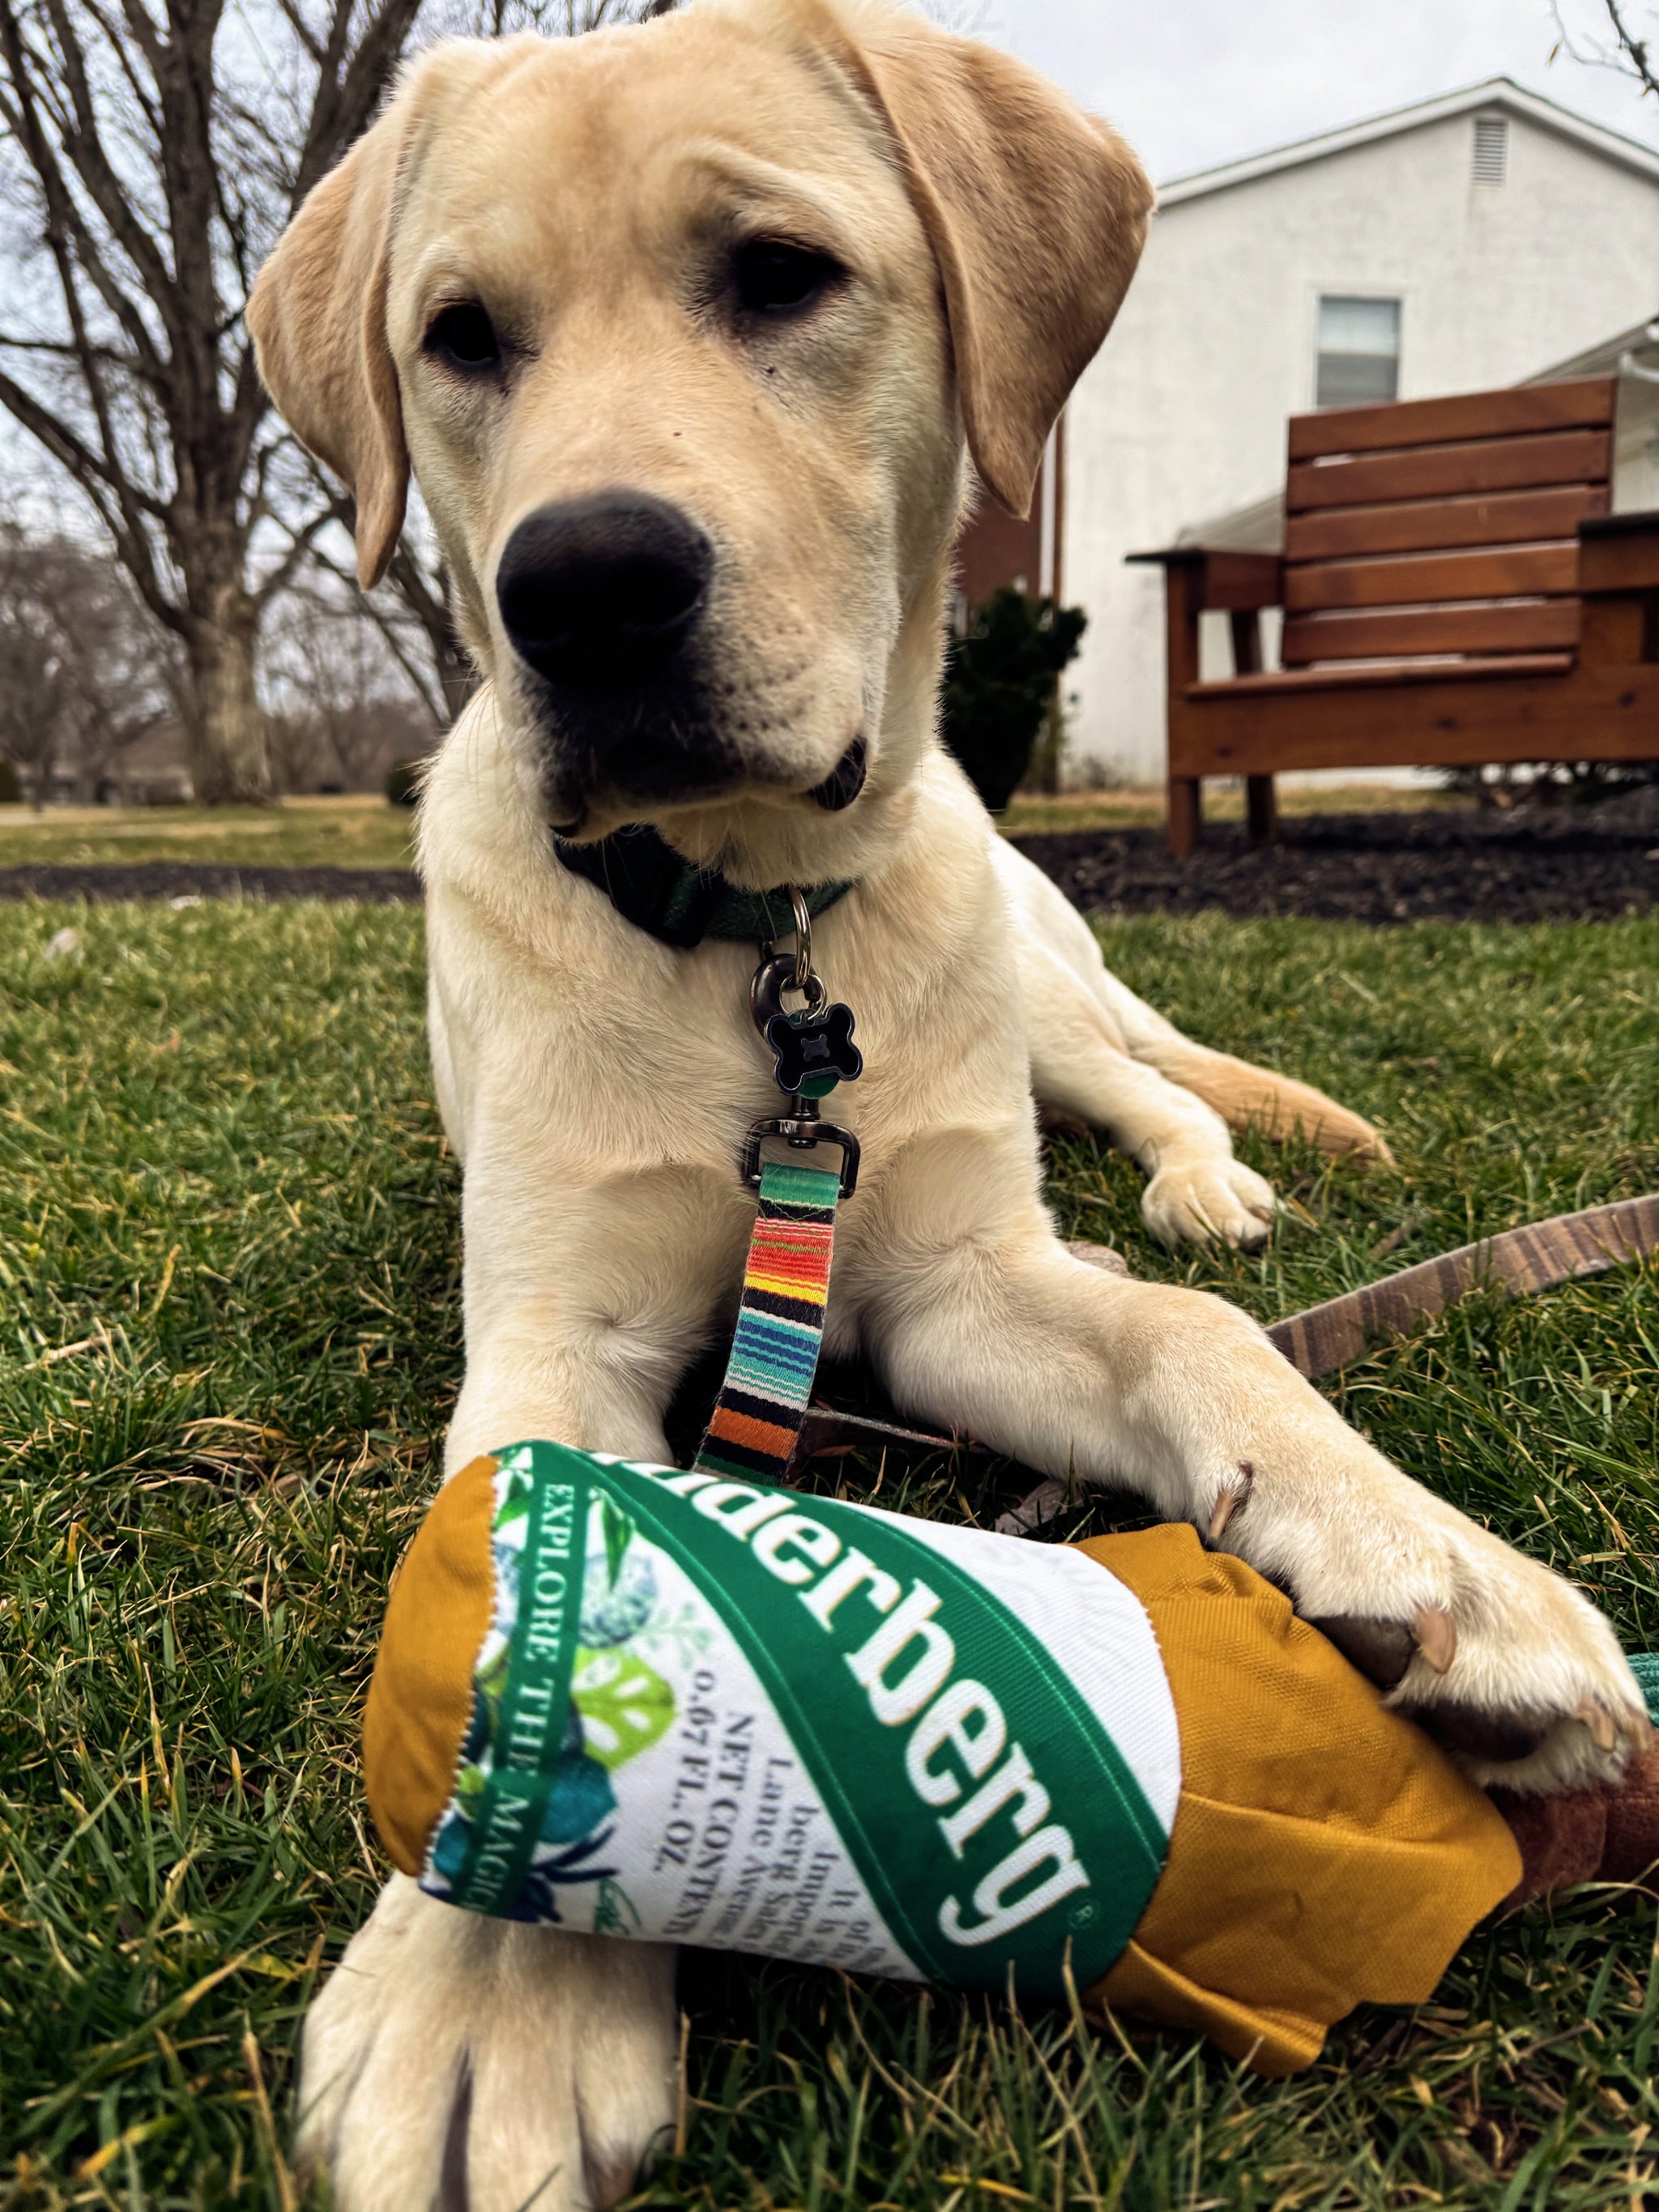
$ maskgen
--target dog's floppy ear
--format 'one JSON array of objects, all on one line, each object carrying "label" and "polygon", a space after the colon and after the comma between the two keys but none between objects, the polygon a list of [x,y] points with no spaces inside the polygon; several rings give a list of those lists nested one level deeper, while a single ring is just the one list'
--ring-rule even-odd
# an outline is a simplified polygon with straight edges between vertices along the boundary
[{"label": "dog's floppy ear", "polygon": [[964,427],[979,475],[1000,503],[1017,516],[1027,514],[1045,440],[1070,390],[1109,331],[1140,255],[1153,200],[1152,186],[1131,149],[1103,122],[1084,112],[1035,71],[991,46],[939,31],[918,17],[874,9],[836,15],[853,49],[850,60],[886,118],[941,274]]},{"label": "dog's floppy ear", "polygon": [[260,374],[278,409],[304,444],[344,481],[355,499],[358,577],[366,589],[380,580],[396,549],[405,514],[409,468],[398,381],[387,329],[388,280],[399,173],[419,132],[435,126],[441,112],[494,84],[543,43],[531,33],[514,39],[441,40],[406,67],[382,115],[305,199],[257,278],[246,310]]},{"label": "dog's floppy ear", "polygon": [[366,589],[380,580],[395,550],[404,517],[409,470],[398,381],[386,331],[387,279],[394,181],[404,128],[400,98],[307,196],[258,276],[246,310],[260,374],[277,408],[305,445],[343,479],[355,499],[358,577]]}]

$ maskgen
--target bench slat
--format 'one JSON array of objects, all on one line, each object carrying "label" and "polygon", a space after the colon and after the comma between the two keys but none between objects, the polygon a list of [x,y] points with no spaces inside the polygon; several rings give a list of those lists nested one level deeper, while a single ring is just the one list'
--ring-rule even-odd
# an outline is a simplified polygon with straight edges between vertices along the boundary
[{"label": "bench slat", "polygon": [[1316,508],[1572,483],[1601,483],[1610,477],[1611,432],[1602,430],[1577,430],[1432,447],[1358,459],[1295,464],[1288,471],[1286,506],[1291,514]]},{"label": "bench slat", "polygon": [[1580,606],[1577,599],[1559,599],[1529,605],[1442,608],[1407,613],[1384,612],[1291,617],[1284,626],[1282,658],[1288,667],[1328,659],[1382,659],[1415,654],[1526,653],[1576,646],[1580,634]]},{"label": "bench slat", "polygon": [[1376,666],[1354,666],[1339,664],[1316,667],[1283,668],[1216,681],[1191,683],[1183,688],[1185,699],[1200,702],[1326,691],[1419,687],[1430,679],[1437,684],[1497,680],[1510,682],[1530,676],[1569,674],[1576,665],[1571,653],[1562,653],[1475,657],[1426,665],[1419,661],[1395,661]]},{"label": "bench slat", "polygon": [[1412,557],[1311,564],[1287,569],[1284,604],[1287,612],[1456,601],[1569,595],[1578,588],[1578,555],[1577,540],[1553,545]]},{"label": "bench slat", "polygon": [[1237,685],[1217,686],[1171,726],[1170,766],[1175,777],[1268,773],[1289,769],[1585,759],[1651,759],[1659,721],[1659,665],[1589,668],[1565,661],[1546,671],[1518,659],[1500,680],[1469,680],[1471,664],[1382,672],[1376,683],[1344,672],[1314,672],[1301,682],[1280,679],[1278,696],[1266,690],[1276,679],[1251,678]]},{"label": "bench slat", "polygon": [[1285,558],[1295,562],[1551,539],[1572,535],[1581,520],[1607,513],[1611,497],[1606,486],[1574,484],[1559,488],[1410,503],[1317,510],[1287,520]]},{"label": "bench slat", "polygon": [[1616,379],[1605,377],[1556,384],[1323,411],[1290,419],[1287,458],[1293,463],[1329,454],[1413,447],[1455,441],[1502,437],[1555,429],[1610,426],[1614,419]]}]

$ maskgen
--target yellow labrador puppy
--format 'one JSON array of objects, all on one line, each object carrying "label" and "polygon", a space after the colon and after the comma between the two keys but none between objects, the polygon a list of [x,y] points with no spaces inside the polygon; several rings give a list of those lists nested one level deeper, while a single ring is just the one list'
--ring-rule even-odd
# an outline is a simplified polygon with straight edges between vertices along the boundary
[{"label": "yellow labrador puppy", "polygon": [[[863,1179],[843,1210],[827,1341],[872,1358],[902,1407],[968,1428],[1038,1468],[1136,1489],[1279,1580],[1353,1647],[1411,1654],[1395,1697],[1437,1720],[1478,1773],[1545,1788],[1616,1772],[1645,1726],[1634,1678],[1588,1603],[1389,1466],[1226,1304],[1091,1268],[1058,1243],[1042,1204],[1032,1096],[1104,1126],[1149,1169],[1148,1219],[1164,1233],[1259,1238],[1273,1206],[1268,1187],[1233,1161],[1218,1109],[1364,1146],[1371,1133],[1328,1100],[1188,1043],[1105,973],[1089,931],[1001,840],[934,737],[942,618],[968,455],[995,497],[1022,509],[1054,414],[1109,326],[1139,252],[1152,195],[1126,147],[1018,64],[908,15],[824,0],[704,0],[681,15],[567,43],[444,44],[409,70],[383,118],[306,204],[261,278],[250,311],[268,384],[294,428],[352,488],[363,578],[382,572],[416,474],[451,564],[469,642],[489,679],[443,747],[422,804],[437,1096],[465,1172],[466,1377],[449,1437],[448,1465],[526,1434],[658,1459],[664,1407],[688,1362],[731,1324],[754,1202],[737,1169],[746,1129],[779,1105],[746,1005],[756,942],[721,934],[709,899],[813,886],[817,965],[856,1014],[868,1073],[836,1103],[863,1146]],[[471,1917],[393,1881],[315,2007],[307,2031],[300,2148],[349,2212],[608,2203],[673,2114],[672,1954]]]}]

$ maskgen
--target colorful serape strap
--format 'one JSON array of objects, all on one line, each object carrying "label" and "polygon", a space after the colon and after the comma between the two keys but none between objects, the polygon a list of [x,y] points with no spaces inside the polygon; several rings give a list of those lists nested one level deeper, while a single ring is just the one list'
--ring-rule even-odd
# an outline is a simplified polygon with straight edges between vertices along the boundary
[{"label": "colorful serape strap", "polygon": [[738,1323],[724,1380],[694,1467],[708,1473],[784,1483],[811,1395],[822,1342],[840,1181],[838,1172],[803,1166],[768,1164],[762,1169],[757,1218],[747,1258]]}]

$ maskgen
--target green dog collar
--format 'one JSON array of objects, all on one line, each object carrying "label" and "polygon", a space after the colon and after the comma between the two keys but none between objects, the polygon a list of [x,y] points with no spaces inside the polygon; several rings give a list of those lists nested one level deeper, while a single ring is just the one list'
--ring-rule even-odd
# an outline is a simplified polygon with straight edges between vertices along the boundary
[{"label": "green dog collar", "polygon": [[[620,915],[666,945],[690,950],[708,938],[726,941],[774,942],[790,934],[794,927],[788,887],[752,891],[732,885],[720,872],[705,871],[683,858],[649,824],[628,825],[599,842],[582,844],[553,835],[554,853],[564,868],[602,889]],[[815,918],[839,901],[853,886],[848,880],[802,887],[809,913]]]}]

